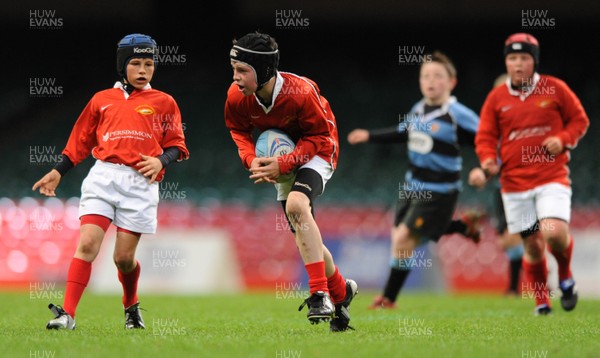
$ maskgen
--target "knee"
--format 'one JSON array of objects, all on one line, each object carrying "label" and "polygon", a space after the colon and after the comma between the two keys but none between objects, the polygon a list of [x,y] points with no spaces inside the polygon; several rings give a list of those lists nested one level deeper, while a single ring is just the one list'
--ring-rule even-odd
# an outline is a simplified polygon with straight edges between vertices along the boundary
[{"label": "knee", "polygon": [[546,238],[546,242],[547,242],[551,249],[564,249],[566,246],[567,241],[566,240],[566,235],[562,235],[559,233],[553,233]]},{"label": "knee", "polygon": [[91,240],[89,240],[82,238],[79,244],[78,249],[82,254],[89,255],[95,255],[97,249],[95,243]]},{"label": "knee", "polygon": [[134,253],[124,252],[122,253],[115,253],[114,257],[113,257],[116,267],[122,272],[128,272],[132,271],[135,267],[135,258]]},{"label": "knee", "polygon": [[395,226],[391,231],[391,234],[392,244],[396,245],[406,240],[408,236],[406,231],[403,227],[399,226]]},{"label": "knee", "polygon": [[527,238],[524,243],[524,248],[526,253],[528,257],[535,261],[542,259],[545,253],[545,242],[540,235],[534,235]]},{"label": "knee", "polygon": [[287,198],[286,207],[286,213],[289,220],[293,223],[301,222],[305,219],[302,218],[306,215],[310,215],[310,201],[305,195],[301,193],[291,192]]},{"label": "knee", "polygon": [[566,223],[559,220],[543,220],[540,224],[540,231],[545,242],[549,244],[551,248],[556,249],[561,249],[565,247],[568,241],[568,228]]},{"label": "knee", "polygon": [[412,237],[410,229],[403,224],[402,224],[392,229],[392,245],[395,250],[403,250],[415,248],[414,247],[415,238]]},{"label": "knee", "polygon": [[96,239],[90,236],[82,235],[80,238],[77,249],[78,254],[83,258],[89,261],[93,261],[97,255],[99,250],[99,245]]}]

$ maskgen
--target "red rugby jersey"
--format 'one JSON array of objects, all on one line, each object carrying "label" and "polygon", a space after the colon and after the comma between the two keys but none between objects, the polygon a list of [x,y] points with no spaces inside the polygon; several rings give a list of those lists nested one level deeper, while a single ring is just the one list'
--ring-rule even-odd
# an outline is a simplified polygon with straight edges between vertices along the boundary
[{"label": "red rugby jersey", "polygon": [[[66,146],[62,153],[67,156],[75,166],[92,154],[94,158],[111,163],[128,165],[137,170],[135,165],[141,161],[140,154],[157,157],[163,153],[163,148],[172,147],[177,147],[180,151],[179,161],[188,159],[189,155],[185,140],[179,107],[173,97],[161,91],[153,89],[135,90],[128,97],[118,82],[113,88],[98,92],[92,97],[78,118],[72,130]],[[156,181],[160,181],[164,178],[165,168],[157,176]]]},{"label": "red rugby jersey", "polygon": [[328,101],[322,96],[316,83],[308,78],[285,72],[278,72],[277,80],[274,89],[273,101],[269,109],[262,106],[255,95],[245,96],[240,92],[236,84],[232,83],[227,93],[224,113],[226,125],[238,149],[238,152],[244,166],[248,169],[252,161],[256,156],[253,132],[256,128],[261,132],[268,129],[279,129],[287,133],[297,145],[293,152],[278,158],[281,174],[286,174],[295,168],[304,164],[316,155],[330,163],[335,170],[339,152],[339,144],[336,120]]},{"label": "red rugby jersey", "polygon": [[[481,163],[490,158],[495,160],[499,157],[501,164],[500,182],[503,192],[516,192],[525,191],[544,184],[555,182],[570,186],[568,163],[570,159],[570,149],[574,149],[589,127],[589,119],[580,101],[565,82],[557,78],[535,73],[533,81],[533,88],[527,93],[513,90],[508,84],[496,87],[488,95],[481,110],[479,126],[475,139],[476,151]],[[551,155],[542,146],[542,142],[549,136],[558,136],[562,141],[564,148],[561,154]]]}]

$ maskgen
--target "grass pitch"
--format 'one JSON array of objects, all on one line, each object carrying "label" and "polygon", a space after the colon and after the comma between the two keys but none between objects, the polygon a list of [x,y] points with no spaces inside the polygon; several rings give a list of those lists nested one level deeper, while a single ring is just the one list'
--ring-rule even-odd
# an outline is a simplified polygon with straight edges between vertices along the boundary
[{"label": "grass pitch", "polygon": [[[28,293],[0,293],[2,327],[0,356],[15,357],[270,357],[278,358],[305,357],[522,357],[600,357],[600,300],[581,300],[575,310],[567,313],[561,310],[558,299],[553,300],[554,313],[547,317],[534,317],[532,300],[489,295],[450,295],[406,293],[400,296],[398,309],[373,311],[366,309],[375,292],[359,292],[351,306],[353,332],[330,333],[328,324],[310,325],[306,317],[306,309],[297,312],[302,300],[297,297],[282,297],[272,292],[224,296],[157,296],[141,294],[140,299],[147,330],[124,331],[120,297],[95,295],[86,291],[77,312],[77,329],[73,331],[47,331],[44,324],[53,317],[47,308],[48,300]],[[52,303],[63,304],[60,298]]]}]

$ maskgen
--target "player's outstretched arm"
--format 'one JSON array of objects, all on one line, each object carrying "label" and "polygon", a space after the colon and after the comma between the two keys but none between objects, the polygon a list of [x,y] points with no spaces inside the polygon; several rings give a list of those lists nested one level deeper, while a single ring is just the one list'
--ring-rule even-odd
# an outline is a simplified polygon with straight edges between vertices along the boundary
[{"label": "player's outstretched arm", "polygon": [[370,143],[405,143],[408,139],[408,132],[405,125],[402,129],[397,125],[395,126],[370,130],[362,129],[355,129],[349,133],[347,139],[350,144],[356,144],[369,142]]},{"label": "player's outstretched arm", "polygon": [[369,131],[367,130],[358,128],[353,130],[348,134],[347,139],[349,143],[353,145],[356,144],[364,143],[368,142],[369,138]]},{"label": "player's outstretched arm", "polygon": [[35,191],[39,188],[41,194],[52,197],[56,196],[55,191],[61,179],[61,174],[55,169],[53,169],[33,185],[32,190]]}]

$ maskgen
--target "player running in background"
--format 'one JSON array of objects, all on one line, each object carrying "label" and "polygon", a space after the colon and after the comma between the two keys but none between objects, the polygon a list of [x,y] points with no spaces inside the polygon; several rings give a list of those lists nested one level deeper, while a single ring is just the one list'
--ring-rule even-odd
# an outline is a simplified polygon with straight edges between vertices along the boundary
[{"label": "player running in background", "polygon": [[572,192],[568,166],[571,151],[587,131],[589,120],[578,98],[565,82],[555,77],[538,73],[540,47],[536,37],[526,33],[514,33],[505,40],[504,47],[505,67],[510,78],[505,85],[494,88],[488,95],[481,111],[481,119],[475,142],[481,168],[475,168],[470,175],[470,182],[481,188],[489,177],[499,173],[503,201],[509,233],[514,234],[519,233],[524,240],[523,272],[529,289],[535,293],[535,315],[546,315],[552,312],[547,281],[546,250],[547,244],[558,265],[559,287],[562,292],[561,307],[568,312],[575,308],[578,298],[577,288],[570,267],[574,241],[569,231]]},{"label": "player running in background", "polygon": [[405,182],[400,185],[398,201],[393,226],[391,230],[391,247],[390,272],[382,295],[376,297],[369,308],[395,308],[396,299],[412,268],[413,252],[416,248],[430,240],[437,242],[443,234],[460,233],[477,243],[480,239],[479,223],[482,216],[474,212],[467,212],[461,220],[452,220],[462,185],[461,178],[462,161],[460,150],[463,145],[472,146],[479,119],[477,114],[459,102],[451,93],[457,82],[456,70],[450,59],[443,53],[437,51],[430,55],[430,60],[421,63],[419,83],[423,98],[414,105],[404,120],[395,126],[378,130],[355,129],[349,133],[347,139],[350,144],[370,142],[396,142],[407,143],[408,149],[409,168],[405,176]]},{"label": "player running in background", "polygon": [[106,232],[112,222],[117,228],[114,252],[114,259],[124,294],[122,300],[125,312],[125,329],[146,328],[139,310],[137,290],[141,264],[134,257],[141,235],[155,233],[157,225],[157,207],[159,200],[159,182],[163,179],[167,165],[172,162],[188,159],[189,153],[185,143],[179,108],[173,97],[150,86],[155,70],[154,56],[158,50],[156,42],[149,36],[141,34],[129,34],[117,43],[117,72],[121,79],[113,87],[96,93],[83,110],[73,128],[59,163],[32,187],[34,191],[39,188],[41,195],[55,196],[55,190],[64,174],[92,154],[96,161],[83,182],[79,210],[81,224],[79,243],[69,267],[63,306],[48,305],[55,317],[46,324],[48,329],[75,329],[76,308],[91,276],[92,263],[98,254]]},{"label": "player running in background", "polygon": [[[250,178],[256,183],[274,183],[277,191],[277,199],[282,205],[288,219],[308,275],[310,295],[300,307],[308,306],[308,319],[313,323],[330,320],[330,330],[347,331],[350,318],[348,308],[357,291],[357,284],[352,280],[343,278],[334,262],[331,254],[323,244],[321,234],[313,216],[314,200],[323,193],[325,186],[335,171],[339,153],[338,135],[336,120],[328,102],[321,94],[318,85],[308,78],[290,73],[278,71],[279,51],[275,39],[266,34],[256,32],[247,34],[234,42],[230,54],[231,65],[233,69],[233,82],[228,91],[224,112],[225,122],[235,144],[244,167],[251,172]],[[255,129],[261,131],[269,129],[279,129],[287,133],[297,144],[293,153],[277,157],[256,157],[253,135]],[[296,175],[286,182],[276,183],[277,177],[297,170]]]}]

